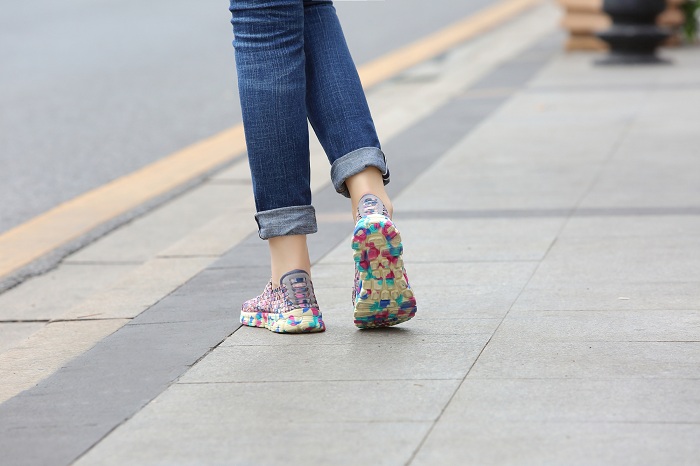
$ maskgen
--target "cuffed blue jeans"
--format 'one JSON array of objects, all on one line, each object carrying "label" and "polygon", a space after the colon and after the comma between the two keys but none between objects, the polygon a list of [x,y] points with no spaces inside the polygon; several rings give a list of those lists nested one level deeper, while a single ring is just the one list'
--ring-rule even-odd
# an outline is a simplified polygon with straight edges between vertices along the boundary
[{"label": "cuffed blue jeans", "polygon": [[383,175],[385,185],[389,180],[389,173],[359,77],[349,51],[332,0],[230,0],[239,91],[260,236],[263,240],[278,236],[313,233],[317,231],[315,212],[311,202],[308,120],[322,145],[331,164],[331,180],[337,192],[349,198],[345,180],[369,167],[377,167]]}]

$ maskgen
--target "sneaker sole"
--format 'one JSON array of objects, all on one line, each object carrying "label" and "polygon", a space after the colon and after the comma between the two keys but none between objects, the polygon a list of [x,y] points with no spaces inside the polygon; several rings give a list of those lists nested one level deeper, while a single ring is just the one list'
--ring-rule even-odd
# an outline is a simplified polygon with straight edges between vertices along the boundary
[{"label": "sneaker sole", "polygon": [[410,320],[417,312],[415,296],[405,279],[402,256],[403,248],[399,232],[389,218],[383,215],[374,214],[361,218],[356,224],[352,243],[355,265],[359,272],[362,287],[356,298],[354,309],[354,317],[355,325],[360,328],[386,327],[396,325]]},{"label": "sneaker sole", "polygon": [[313,308],[298,308],[283,314],[274,313],[252,312],[241,312],[241,323],[251,327],[263,327],[276,333],[307,333],[322,332],[326,329],[320,310]]}]

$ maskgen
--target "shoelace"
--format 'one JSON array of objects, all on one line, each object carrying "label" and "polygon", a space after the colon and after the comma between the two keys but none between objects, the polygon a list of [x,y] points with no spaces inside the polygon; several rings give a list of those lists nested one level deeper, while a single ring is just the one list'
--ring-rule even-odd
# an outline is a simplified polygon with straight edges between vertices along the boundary
[{"label": "shoelace", "polygon": [[[381,214],[388,217],[388,212],[384,205],[380,202],[378,198],[374,196],[368,196],[363,198],[358,206],[357,214],[357,218],[358,218],[373,214],[379,214],[379,205],[381,205]],[[361,214],[364,212],[364,215]]]},{"label": "shoelace", "polygon": [[291,288],[286,294],[288,305],[295,307],[310,307],[316,305],[316,300],[306,279],[297,276],[291,283]]}]

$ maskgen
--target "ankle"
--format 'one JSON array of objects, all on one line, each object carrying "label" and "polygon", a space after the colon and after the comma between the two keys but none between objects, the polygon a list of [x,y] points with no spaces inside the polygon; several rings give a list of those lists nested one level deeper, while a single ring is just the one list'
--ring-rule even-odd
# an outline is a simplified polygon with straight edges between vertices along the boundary
[{"label": "ankle", "polygon": [[304,271],[310,275],[310,260],[305,235],[292,235],[270,238],[269,242],[269,246],[271,261],[271,276],[273,288],[280,287],[280,281],[283,275],[291,271],[298,270]]},{"label": "ankle", "polygon": [[393,211],[393,207],[388,196],[384,196],[384,199],[379,195],[372,193],[363,194],[354,206],[354,211],[355,221],[359,220],[360,217],[376,214],[392,217]]},{"label": "ankle", "polygon": [[390,199],[385,189],[382,174],[376,167],[369,167],[359,173],[348,178],[345,182],[351,196],[353,217],[357,216],[357,209],[359,201],[365,194],[372,194],[381,200],[391,217],[393,213],[393,207]]}]

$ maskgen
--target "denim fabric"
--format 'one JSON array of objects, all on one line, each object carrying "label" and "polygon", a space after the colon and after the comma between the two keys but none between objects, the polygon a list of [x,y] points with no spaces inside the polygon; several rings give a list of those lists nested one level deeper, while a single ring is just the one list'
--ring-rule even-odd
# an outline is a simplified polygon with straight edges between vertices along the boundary
[{"label": "denim fabric", "polygon": [[[230,0],[234,37],[234,45],[242,112],[260,234],[262,238],[316,231],[316,222],[313,209],[303,208],[311,205],[308,118],[333,167],[333,182],[337,191],[347,195],[344,180],[368,166],[375,166],[388,175],[385,161],[358,74],[347,47],[332,1],[276,0]],[[358,154],[362,154],[367,160],[358,160]]]},{"label": "denim fabric", "polygon": [[390,175],[383,152],[377,148],[373,147],[364,147],[351,152],[341,157],[333,162],[331,168],[331,180],[337,192],[349,198],[350,194],[345,183],[346,179],[372,166],[377,168],[381,171],[383,179],[385,185],[388,184]]},{"label": "denim fabric", "polygon": [[257,212],[255,218],[259,228],[259,236],[263,239],[267,239],[278,236],[290,235],[311,234],[317,232],[317,227],[315,213],[315,209],[310,206],[293,206]]}]

